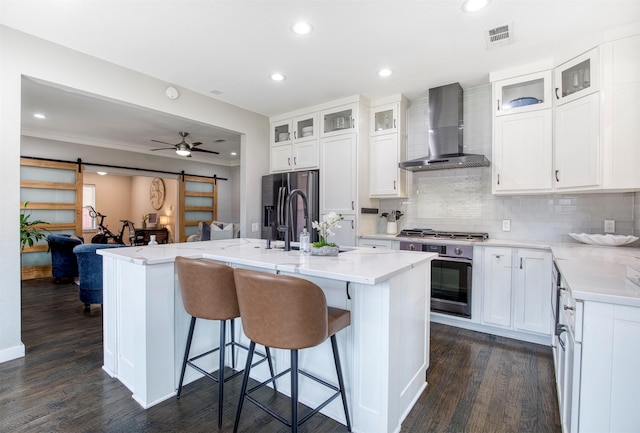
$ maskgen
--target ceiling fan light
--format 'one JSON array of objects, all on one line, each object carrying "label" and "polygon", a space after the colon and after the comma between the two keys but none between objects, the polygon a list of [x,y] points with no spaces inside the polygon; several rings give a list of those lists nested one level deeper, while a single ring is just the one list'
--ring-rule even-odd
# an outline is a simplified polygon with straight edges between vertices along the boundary
[{"label": "ceiling fan light", "polygon": [[180,149],[176,149],[176,154],[180,155],[181,156],[189,156],[191,152],[187,149],[182,149],[178,148]]}]

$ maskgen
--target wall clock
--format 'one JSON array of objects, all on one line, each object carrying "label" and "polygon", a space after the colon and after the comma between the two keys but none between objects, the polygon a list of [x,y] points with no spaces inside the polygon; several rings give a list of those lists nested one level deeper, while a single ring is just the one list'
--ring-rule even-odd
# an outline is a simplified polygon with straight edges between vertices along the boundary
[{"label": "wall clock", "polygon": [[154,178],[151,182],[149,195],[151,204],[153,208],[157,210],[161,209],[164,203],[165,197],[165,188],[163,180],[159,178]]}]

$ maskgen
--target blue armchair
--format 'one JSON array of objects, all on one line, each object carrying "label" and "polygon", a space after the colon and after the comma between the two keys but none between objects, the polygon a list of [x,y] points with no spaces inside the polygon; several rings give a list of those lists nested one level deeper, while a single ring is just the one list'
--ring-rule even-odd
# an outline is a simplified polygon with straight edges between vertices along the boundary
[{"label": "blue armchair", "polygon": [[46,237],[51,254],[52,268],[52,276],[56,279],[56,283],[60,283],[62,278],[68,278],[71,280],[78,276],[78,266],[76,256],[73,252],[74,247],[83,243],[83,238],[67,234],[51,234]]},{"label": "blue armchair", "polygon": [[95,252],[99,249],[125,247],[125,245],[113,244],[82,244],[73,248],[73,252],[77,256],[77,260],[79,273],[79,300],[85,304],[85,312],[90,311],[90,304],[103,304],[103,276],[102,257]]}]

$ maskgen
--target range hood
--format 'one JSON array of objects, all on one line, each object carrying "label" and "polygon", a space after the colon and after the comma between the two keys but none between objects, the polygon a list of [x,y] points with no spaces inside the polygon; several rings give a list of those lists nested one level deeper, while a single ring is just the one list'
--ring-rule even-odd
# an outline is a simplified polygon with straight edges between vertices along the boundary
[{"label": "range hood", "polygon": [[399,167],[411,171],[420,171],[456,168],[489,166],[490,162],[484,155],[463,154],[463,90],[458,82],[435,88],[429,89],[429,155],[424,157],[399,163]]}]

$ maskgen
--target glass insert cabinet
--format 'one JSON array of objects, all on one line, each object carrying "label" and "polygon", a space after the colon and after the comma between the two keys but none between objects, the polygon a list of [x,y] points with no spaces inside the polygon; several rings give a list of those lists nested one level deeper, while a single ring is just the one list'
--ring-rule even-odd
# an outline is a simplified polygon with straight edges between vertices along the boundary
[{"label": "glass insert cabinet", "polygon": [[577,57],[561,65],[555,69],[555,86],[554,95],[559,105],[579,98],[595,92],[599,90],[599,56],[598,47]]},{"label": "glass insert cabinet", "polygon": [[334,108],[330,110],[321,111],[322,129],[322,135],[330,135],[342,133],[355,129],[355,120],[354,118],[355,108],[354,104]]},{"label": "glass insert cabinet", "polygon": [[548,108],[551,108],[551,83],[552,75],[551,71],[543,71],[498,81],[494,83],[494,92],[495,114],[497,116]]}]

